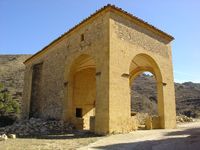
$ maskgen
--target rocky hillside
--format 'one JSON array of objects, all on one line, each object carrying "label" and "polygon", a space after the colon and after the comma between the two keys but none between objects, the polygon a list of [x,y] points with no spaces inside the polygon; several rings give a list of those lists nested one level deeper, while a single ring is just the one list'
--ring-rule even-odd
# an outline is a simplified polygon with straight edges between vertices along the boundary
[{"label": "rocky hillside", "polygon": [[[156,114],[157,110],[156,84],[155,80],[153,76],[143,74],[136,78],[135,80],[132,84],[132,110],[134,111],[147,112],[152,114]],[[175,83],[175,88],[176,106],[177,114],[181,114],[185,115],[189,117],[200,117],[200,83],[198,83],[186,82],[181,84],[179,83]]]},{"label": "rocky hillside", "polygon": [[[31,56],[32,55],[0,55],[0,83],[3,83],[7,89],[11,92],[14,98],[19,100],[20,103],[21,99],[23,89],[24,67],[23,63],[27,58]],[[155,83],[154,77],[153,77],[149,75],[143,75],[145,74],[141,75],[133,82],[132,87],[132,110],[138,112],[138,111],[143,112],[147,112],[152,114],[156,114],[157,110],[156,84]],[[196,117],[200,117],[200,83],[197,83],[187,82],[182,84],[176,83],[175,82],[176,99],[177,109],[177,113],[183,114],[189,116]]]},{"label": "rocky hillside", "polygon": [[12,94],[13,98],[19,100],[20,103],[22,95],[23,88],[24,70],[25,68],[23,63],[27,58],[31,56],[32,55],[0,55],[0,83],[2,83],[7,90]]},{"label": "rocky hillside", "polygon": [[141,112],[153,114],[157,114],[157,100],[156,82],[153,76],[143,74],[139,76],[132,82],[131,95],[131,108],[133,112]]},{"label": "rocky hillside", "polygon": [[181,114],[183,114],[187,116],[196,117],[200,117],[200,83],[184,82],[186,83],[181,84],[177,83],[175,84],[176,98],[177,112]]}]

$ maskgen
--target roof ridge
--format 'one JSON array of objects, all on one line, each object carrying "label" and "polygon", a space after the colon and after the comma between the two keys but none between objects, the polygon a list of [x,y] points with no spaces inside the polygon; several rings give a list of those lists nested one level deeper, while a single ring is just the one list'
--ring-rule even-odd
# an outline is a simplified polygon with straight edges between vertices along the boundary
[{"label": "roof ridge", "polygon": [[173,41],[174,37],[167,33],[161,30],[147,22],[140,18],[126,11],[121,8],[116,6],[116,5],[111,4],[107,4],[107,5],[103,7],[110,7],[118,10],[119,11],[120,11],[130,16],[131,17],[132,17],[141,22],[151,27],[156,30],[157,30],[163,34],[167,35],[168,36],[169,36]]},{"label": "roof ridge", "polygon": [[139,22],[140,22],[148,26],[154,30],[160,32],[160,33],[165,35],[166,36],[171,40],[175,39],[170,35],[161,30],[139,18],[128,12],[119,7],[118,7],[113,4],[108,3],[108,4],[99,9],[98,9],[93,13],[78,23],[76,24],[71,28],[67,31],[62,34],[57,38],[51,42],[46,46],[36,53],[26,60],[23,62],[25,63],[27,62],[47,48],[56,42],[63,37],[68,34],[79,26],[81,25],[90,19],[94,16],[106,9],[111,8],[116,10],[127,15],[132,18],[133,18]]}]

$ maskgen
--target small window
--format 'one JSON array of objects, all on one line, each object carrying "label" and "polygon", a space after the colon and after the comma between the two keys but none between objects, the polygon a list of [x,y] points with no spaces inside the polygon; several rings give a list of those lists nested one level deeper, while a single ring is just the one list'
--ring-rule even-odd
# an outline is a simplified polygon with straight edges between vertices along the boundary
[{"label": "small window", "polygon": [[78,118],[82,118],[82,108],[76,108],[76,117]]},{"label": "small window", "polygon": [[85,38],[83,33],[82,35],[81,33],[81,41],[84,41],[84,37]]}]

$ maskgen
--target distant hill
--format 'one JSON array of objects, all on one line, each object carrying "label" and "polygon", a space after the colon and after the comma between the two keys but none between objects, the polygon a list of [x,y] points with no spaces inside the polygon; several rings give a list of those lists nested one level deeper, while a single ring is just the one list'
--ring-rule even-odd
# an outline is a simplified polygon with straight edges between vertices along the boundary
[{"label": "distant hill", "polygon": [[[19,102],[21,102],[23,87],[24,71],[25,67],[23,63],[27,58],[31,56],[32,55],[0,55],[0,83],[3,83],[7,89],[11,92],[13,97],[17,98]],[[133,111],[137,111],[148,112],[152,114],[155,114],[157,109],[157,103],[156,105],[157,100],[156,95],[156,86],[154,78],[152,76],[143,74],[138,77],[133,83],[132,88],[132,107]],[[177,110],[177,114],[183,114],[189,116],[196,117],[200,117],[200,83],[197,83],[187,82],[182,84],[178,83],[175,83],[176,101]]]},{"label": "distant hill", "polygon": [[186,83],[181,84],[177,83],[175,84],[176,98],[177,112],[181,114],[183,114],[187,116],[196,117],[200,117],[200,83],[184,82]]},{"label": "distant hill", "polygon": [[23,86],[24,72],[25,67],[23,63],[27,58],[31,56],[32,55],[0,55],[0,83],[2,83],[10,92],[14,98],[21,102],[22,94],[23,90]]},{"label": "distant hill", "polygon": [[[156,83],[154,77],[147,75],[143,74],[136,78],[132,85],[132,105],[133,111],[137,111],[148,112],[155,114],[157,111],[157,107],[156,87]],[[175,83],[175,90],[176,104],[176,108],[177,114],[183,114],[190,117],[200,117],[200,83],[184,82],[186,83]]]}]

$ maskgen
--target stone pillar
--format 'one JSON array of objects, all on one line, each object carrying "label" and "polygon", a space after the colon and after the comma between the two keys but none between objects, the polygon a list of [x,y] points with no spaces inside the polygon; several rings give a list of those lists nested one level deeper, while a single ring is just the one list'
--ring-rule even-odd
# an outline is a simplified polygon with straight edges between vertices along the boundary
[{"label": "stone pillar", "polygon": [[109,91],[108,76],[107,69],[103,70],[100,72],[97,66],[96,81],[96,91],[97,91],[96,95],[96,99],[95,116],[95,133],[98,134],[104,135],[109,133],[109,115],[110,111],[109,106]]}]

